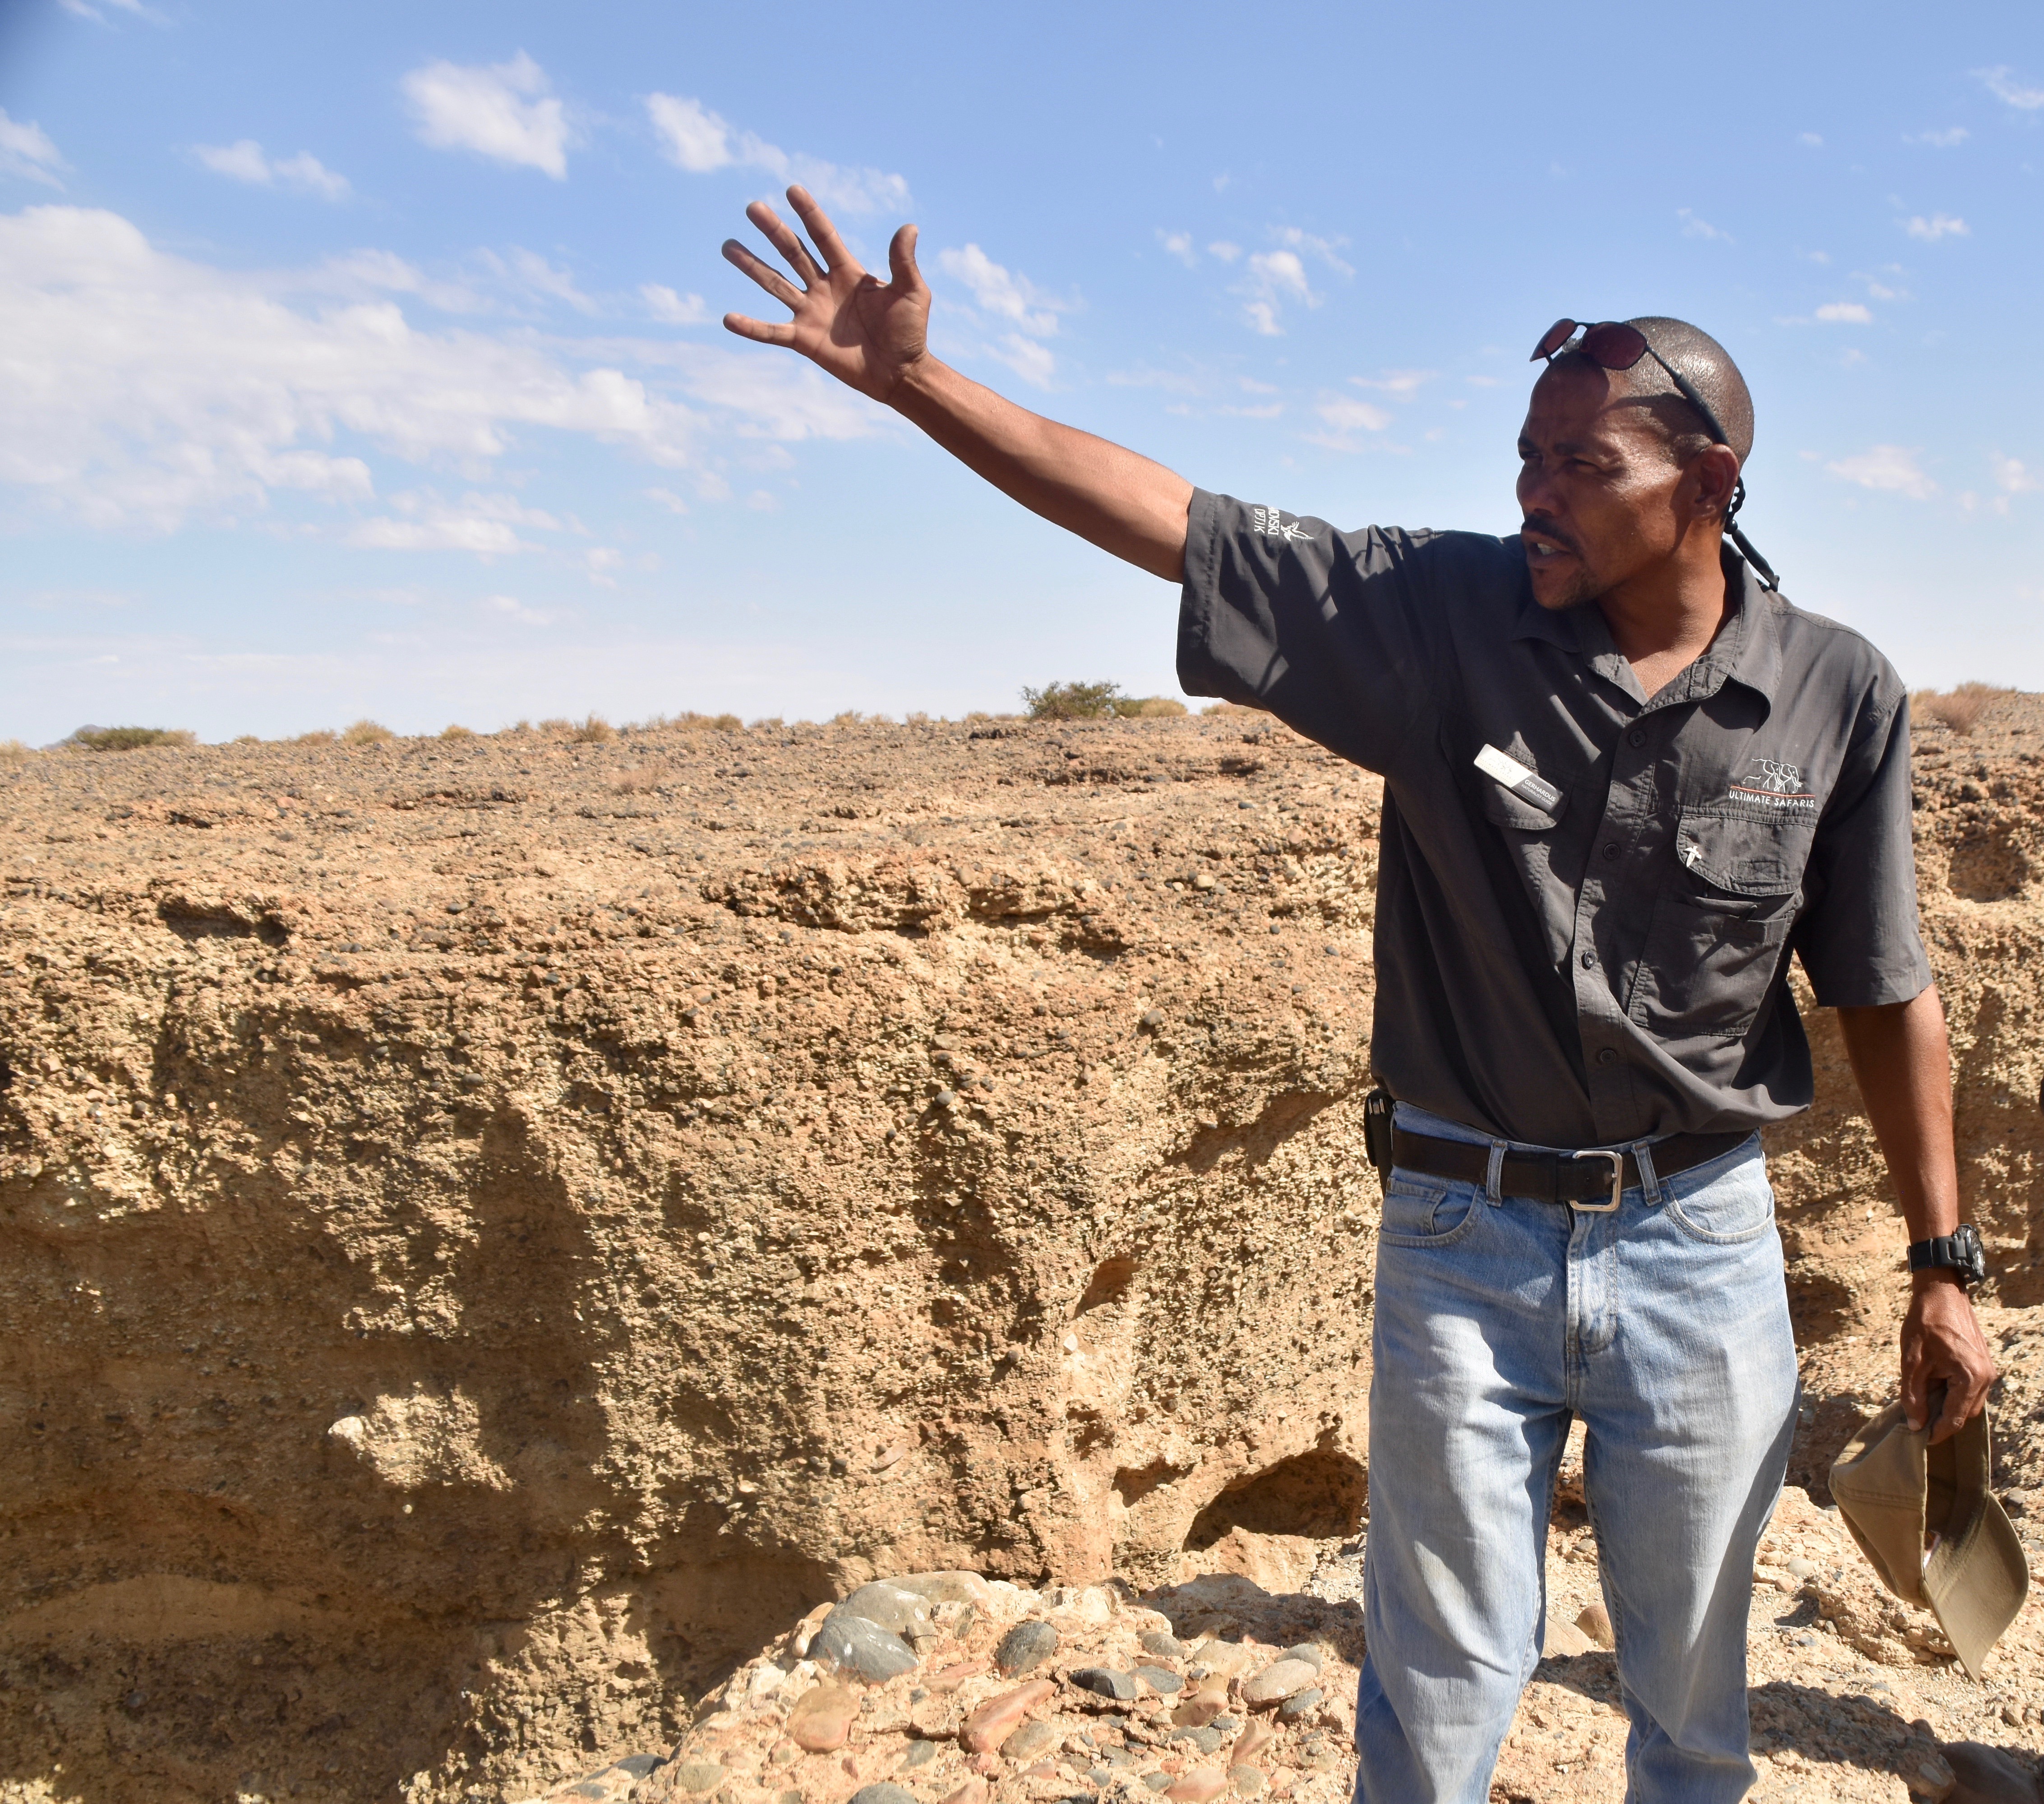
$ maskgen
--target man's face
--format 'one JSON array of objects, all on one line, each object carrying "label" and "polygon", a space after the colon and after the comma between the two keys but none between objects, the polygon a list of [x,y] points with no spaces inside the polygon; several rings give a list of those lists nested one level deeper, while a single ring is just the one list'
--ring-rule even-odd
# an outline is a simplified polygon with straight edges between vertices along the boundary
[{"label": "man's face", "polygon": [[1522,533],[1535,597],[1543,607],[1558,612],[1594,600],[1672,555],[1684,534],[1677,497],[1685,478],[1643,400],[1631,397],[1625,374],[1569,364],[1546,371],[1536,384],[1518,444],[1522,465],[1516,489],[1523,518]]}]

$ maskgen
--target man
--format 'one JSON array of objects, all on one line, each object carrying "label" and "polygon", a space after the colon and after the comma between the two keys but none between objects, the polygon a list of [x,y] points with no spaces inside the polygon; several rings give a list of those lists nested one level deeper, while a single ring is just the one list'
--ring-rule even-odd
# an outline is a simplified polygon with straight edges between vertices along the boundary
[{"label": "man", "polygon": [[1155,463],[1020,409],[931,357],[912,225],[894,236],[887,284],[864,273],[806,192],[792,190],[814,252],[763,203],[747,211],[795,275],[792,282],[734,241],[724,254],[793,313],[787,324],[727,316],[732,332],[796,351],[906,418],[1024,506],[1181,586],[1178,668],[1186,689],[1259,706],[1385,779],[1373,1065],[1397,1102],[1377,1258],[1358,1798],[1368,1804],[1480,1804],[1542,1635],[1543,1547],[1555,1472],[1573,1416],[1586,1422],[1585,1482],[1630,1721],[1627,1799],[1718,1804],[1750,1788],[1744,1644],[1754,1551],[1783,1480],[1798,1392],[1780,1247],[1756,1130],[1808,1104],[1812,1072],[1785,972],[1792,950],[1823,1004],[1835,1008],[1920,1263],[1901,1338],[1902,1392],[1912,1423],[1944,1439],[1981,1407],[1994,1371],[1961,1280],[1977,1256],[1958,1229],[1946,1031],[1915,923],[1906,693],[1888,664],[1854,633],[1789,607],[1734,526],[1753,417],[1743,379],[1715,340],[1668,319],[1551,329],[1520,441],[1519,535],[1353,532],[1203,493]]}]

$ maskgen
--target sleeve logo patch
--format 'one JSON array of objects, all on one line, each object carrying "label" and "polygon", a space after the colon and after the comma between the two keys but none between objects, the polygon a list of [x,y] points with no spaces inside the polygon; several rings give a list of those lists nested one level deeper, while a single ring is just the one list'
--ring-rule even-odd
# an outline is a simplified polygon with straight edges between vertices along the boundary
[{"label": "sleeve logo patch", "polygon": [[1759,803],[1766,807],[1792,812],[1815,812],[1818,807],[1817,797],[1805,788],[1800,768],[1790,763],[1765,757],[1751,759],[1749,769],[1758,773],[1745,781],[1735,781],[1729,785],[1729,796]]},{"label": "sleeve logo patch", "polygon": [[1300,520],[1284,522],[1279,510],[1258,505],[1250,509],[1251,529],[1262,535],[1290,541],[1308,540],[1316,535]]}]

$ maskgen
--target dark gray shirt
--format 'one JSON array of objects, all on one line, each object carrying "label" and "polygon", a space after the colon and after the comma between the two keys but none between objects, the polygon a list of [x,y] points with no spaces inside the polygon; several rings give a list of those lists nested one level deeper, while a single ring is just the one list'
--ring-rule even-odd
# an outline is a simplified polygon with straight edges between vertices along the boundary
[{"label": "dark gray shirt", "polygon": [[[1535,602],[1518,539],[1373,528],[1352,532],[1200,491],[1191,504],[1178,665],[1185,691],[1255,705],[1385,780],[1375,940],[1374,1069],[1400,1100],[1503,1137],[1559,1148],[1608,1144],[1662,1134],[1756,1127],[1800,1111],[1813,1095],[1809,1050],[1786,982],[1788,953],[1800,957],[1820,1004],[1854,1007],[1908,1000],[1931,981],[1916,921],[1906,692],[1888,663],[1858,635],[1769,593],[1727,548],[1731,612],[1707,652],[1653,697],[1645,696],[1594,605],[1554,614]],[[1542,781],[1511,788],[1474,762],[1486,747],[1502,754]]]}]

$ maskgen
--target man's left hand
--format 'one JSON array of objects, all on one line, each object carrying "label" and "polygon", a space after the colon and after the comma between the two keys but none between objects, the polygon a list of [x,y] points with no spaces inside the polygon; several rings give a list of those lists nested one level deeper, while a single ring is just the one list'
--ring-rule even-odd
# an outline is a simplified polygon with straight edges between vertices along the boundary
[{"label": "man's left hand", "polygon": [[1965,1288],[1942,1272],[1927,1272],[1914,1277],[1912,1299],[1901,1330],[1901,1398],[1910,1429],[1920,1430],[1931,1414],[1931,1395],[1942,1389],[1942,1403],[1931,1433],[1933,1445],[1950,1437],[1985,1406],[1988,1391],[1999,1375]]}]

